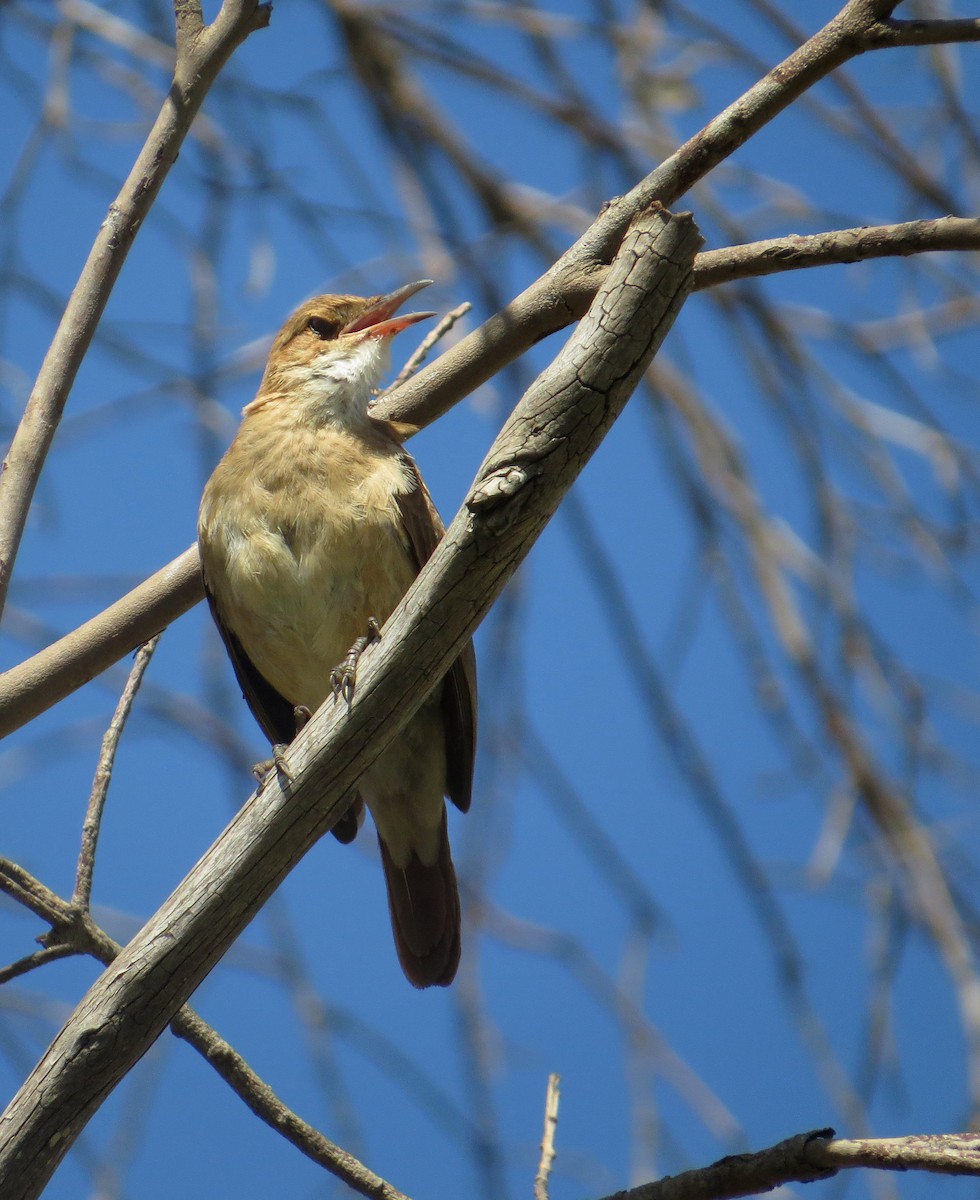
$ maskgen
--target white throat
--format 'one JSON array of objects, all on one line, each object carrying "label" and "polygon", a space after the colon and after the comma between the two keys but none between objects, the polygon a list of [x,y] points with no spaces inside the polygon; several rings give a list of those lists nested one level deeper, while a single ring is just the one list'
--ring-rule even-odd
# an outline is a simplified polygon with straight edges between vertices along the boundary
[{"label": "white throat", "polygon": [[289,375],[295,380],[299,400],[304,412],[305,419],[316,425],[333,423],[345,426],[363,425],[367,420],[367,410],[374,391],[390,364],[390,344],[388,339],[369,337],[354,345],[328,347],[312,364],[289,368]]}]

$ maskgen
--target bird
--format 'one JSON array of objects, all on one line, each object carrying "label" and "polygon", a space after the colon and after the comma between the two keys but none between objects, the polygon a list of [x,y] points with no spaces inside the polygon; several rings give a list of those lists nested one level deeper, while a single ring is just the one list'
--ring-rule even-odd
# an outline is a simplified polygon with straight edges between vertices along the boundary
[{"label": "bird", "polygon": [[[417,466],[402,444],[404,429],[371,416],[371,401],[389,364],[392,337],[434,313],[396,314],[404,302],[431,281],[424,279],[376,296],[319,295],[297,307],[274,339],[256,397],[244,408],[238,432],[205,486],[198,520],[198,541],[206,597],[244,697],[265,735],[279,752],[323,702],[339,696],[350,701],[358,653],[393,611],[439,542],[444,528]],[[460,901],[448,836],[446,796],[463,812],[469,808],[473,783],[477,710],[475,654],[470,641],[417,713],[357,783],[349,808],[332,829],[339,842],[352,842],[368,809],[376,827],[396,950],[406,978],[417,988],[451,984],[460,959]]]}]

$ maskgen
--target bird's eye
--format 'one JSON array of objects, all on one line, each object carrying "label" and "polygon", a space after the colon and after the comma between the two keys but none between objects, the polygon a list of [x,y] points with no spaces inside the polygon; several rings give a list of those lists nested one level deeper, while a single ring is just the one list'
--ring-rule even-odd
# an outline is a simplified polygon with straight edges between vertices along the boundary
[{"label": "bird's eye", "polygon": [[321,317],[311,317],[307,324],[307,328],[323,341],[335,337],[339,330],[339,323]]}]

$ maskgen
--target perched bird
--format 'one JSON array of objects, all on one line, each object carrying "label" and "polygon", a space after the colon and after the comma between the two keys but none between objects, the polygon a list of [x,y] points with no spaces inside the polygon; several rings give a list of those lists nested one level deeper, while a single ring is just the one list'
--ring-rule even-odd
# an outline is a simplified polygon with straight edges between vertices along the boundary
[{"label": "perched bird", "polygon": [[[294,311],[274,340],[258,394],[246,408],[236,437],[206,485],[200,511],[198,537],[206,594],[244,696],[272,744],[289,743],[307,718],[332,694],[348,694],[358,647],[387,619],[439,542],[444,529],[415,464],[392,426],[369,415],[371,396],[388,365],[392,336],[433,313],[395,314],[402,303],[431,281],[420,281],[379,297],[318,296]],[[448,839],[445,796],[464,812],[470,804],[475,746],[475,656],[469,643],[443,680],[392,744],[362,776],[350,809],[332,830],[342,843],[354,839],[366,804],[377,828],[397,953],[408,980],[418,988],[451,983],[460,955],[460,906]]]}]

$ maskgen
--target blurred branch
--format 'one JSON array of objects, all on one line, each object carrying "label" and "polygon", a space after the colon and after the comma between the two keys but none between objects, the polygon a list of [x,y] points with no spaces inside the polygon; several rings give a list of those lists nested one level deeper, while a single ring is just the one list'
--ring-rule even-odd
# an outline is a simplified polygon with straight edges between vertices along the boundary
[{"label": "blurred branch", "polygon": [[45,357],[21,421],[8,450],[0,477],[0,614],[5,606],[10,580],[33,495],[77,373],[137,233],[179,153],[180,146],[213,81],[234,50],[251,32],[268,24],[272,6],[253,0],[225,0],[211,25],[204,26],[200,3],[193,0],[175,0],[177,56],[171,89],[130,174],[101,227]]},{"label": "blurred branch", "polygon": [[497,439],[461,512],[386,626],[380,643],[365,653],[359,665],[358,689],[350,708],[326,703],[287,751],[285,773],[270,780],[244,807],[178,888],[89,991],[5,1112],[0,1171],[5,1200],[27,1200],[39,1191],[105,1097],[146,1050],[299,859],[337,821],[352,786],[402,728],[484,616],[627,401],[681,308],[700,237],[690,215],[672,216],[658,206],[645,214],[627,239],[592,308],[556,360],[528,391]]},{"label": "blurred branch", "polygon": [[657,1078],[673,1089],[686,1107],[695,1114],[714,1139],[733,1145],[744,1141],[745,1131],[738,1119],[714,1090],[681,1055],[661,1030],[655,1027],[644,1010],[624,988],[621,980],[612,977],[596,960],[579,936],[519,918],[488,901],[483,901],[481,916],[488,934],[501,943],[533,956],[552,960],[579,986],[616,1025],[624,1040],[641,1051],[654,1066]]},{"label": "blurred branch", "polygon": [[758,590],[769,611],[773,629],[789,661],[795,666],[848,773],[850,781],[901,868],[909,896],[909,915],[924,925],[933,936],[956,987],[961,1019],[968,1044],[970,1085],[973,1102],[980,1108],[980,978],[969,932],[946,877],[932,838],[917,816],[909,797],[886,776],[855,718],[822,664],[815,638],[786,574],[778,531],[762,504],[738,445],[691,394],[677,388],[672,397],[689,428],[706,480],[710,480],[739,524],[749,549]]}]

